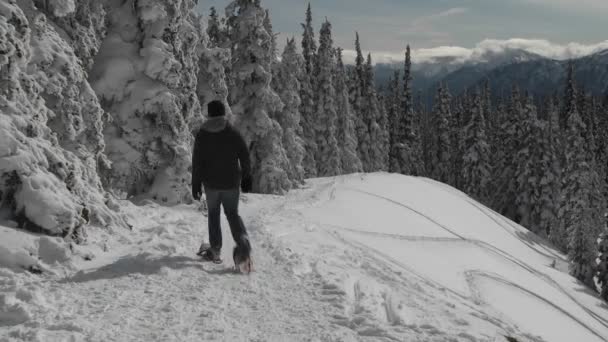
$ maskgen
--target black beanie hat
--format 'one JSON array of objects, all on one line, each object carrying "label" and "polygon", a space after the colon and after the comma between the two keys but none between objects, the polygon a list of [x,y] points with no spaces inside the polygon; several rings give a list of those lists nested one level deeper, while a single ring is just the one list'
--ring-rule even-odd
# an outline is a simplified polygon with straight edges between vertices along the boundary
[{"label": "black beanie hat", "polygon": [[221,101],[215,100],[210,102],[209,102],[207,106],[208,110],[208,116],[211,117],[216,117],[225,116],[225,109],[224,105]]}]

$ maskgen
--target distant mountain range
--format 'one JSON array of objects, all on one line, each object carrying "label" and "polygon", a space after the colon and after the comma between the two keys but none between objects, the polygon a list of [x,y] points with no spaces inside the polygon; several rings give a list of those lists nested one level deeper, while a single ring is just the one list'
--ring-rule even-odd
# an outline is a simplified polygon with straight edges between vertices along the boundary
[{"label": "distant mountain range", "polygon": [[[447,84],[452,95],[460,95],[465,89],[480,86],[487,79],[494,97],[509,94],[513,85],[517,84],[522,91],[527,91],[536,96],[543,96],[562,91],[566,74],[566,68],[568,61],[561,61],[547,58],[520,49],[512,49],[499,52],[489,52],[468,61],[463,62],[451,57],[440,58],[429,62],[413,64],[413,88],[415,92],[420,91],[427,105],[431,105],[437,87],[440,82]],[[608,93],[608,49],[591,55],[575,59],[576,84],[597,97]],[[377,64],[375,68],[376,74],[376,85],[381,89],[386,89],[389,78],[393,76],[395,69],[403,70],[403,64]]]}]

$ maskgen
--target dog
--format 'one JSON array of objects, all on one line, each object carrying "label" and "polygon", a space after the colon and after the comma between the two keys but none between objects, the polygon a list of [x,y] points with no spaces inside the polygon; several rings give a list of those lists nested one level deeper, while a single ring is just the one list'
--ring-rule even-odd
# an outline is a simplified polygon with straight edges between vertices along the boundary
[{"label": "dog", "polygon": [[251,246],[248,237],[244,235],[237,244],[233,251],[233,258],[236,270],[247,274],[251,273],[253,270],[251,258]]}]

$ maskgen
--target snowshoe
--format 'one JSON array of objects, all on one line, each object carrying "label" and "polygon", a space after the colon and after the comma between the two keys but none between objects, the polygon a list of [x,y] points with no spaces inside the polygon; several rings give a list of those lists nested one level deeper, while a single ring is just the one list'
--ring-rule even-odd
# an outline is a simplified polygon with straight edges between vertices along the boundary
[{"label": "snowshoe", "polygon": [[220,251],[217,250],[213,248],[209,248],[205,250],[199,255],[200,255],[204,261],[209,261],[218,264],[222,263],[222,260],[220,256]]},{"label": "snowshoe", "polygon": [[203,256],[204,253],[211,248],[210,244],[206,242],[203,242],[200,247],[197,253],[195,253],[199,256]]}]

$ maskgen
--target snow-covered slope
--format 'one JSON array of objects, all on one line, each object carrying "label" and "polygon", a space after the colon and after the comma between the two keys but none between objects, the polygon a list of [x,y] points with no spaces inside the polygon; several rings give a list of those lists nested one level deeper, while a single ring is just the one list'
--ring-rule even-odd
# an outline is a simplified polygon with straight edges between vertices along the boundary
[{"label": "snow-covered slope", "polygon": [[[206,218],[193,206],[162,207],[151,203],[139,207],[124,202],[124,210],[136,224],[131,233],[120,230],[115,233],[91,229],[87,245],[70,248],[58,240],[27,235],[13,236],[10,245],[0,241],[0,260],[14,260],[0,265],[0,341],[38,340],[43,341],[87,340],[97,341],[507,341],[506,335],[521,341],[605,341],[608,337],[608,310],[604,303],[567,275],[565,257],[525,230],[448,186],[427,179],[385,174],[371,174],[309,180],[305,189],[290,192],[285,196],[246,195],[242,203],[243,216],[252,237],[256,270],[251,276],[235,275],[230,270],[231,243],[226,222],[222,220],[225,237],[224,265],[203,264],[193,256],[201,240],[206,239]],[[18,271],[32,261],[45,271],[42,275]]]}]

